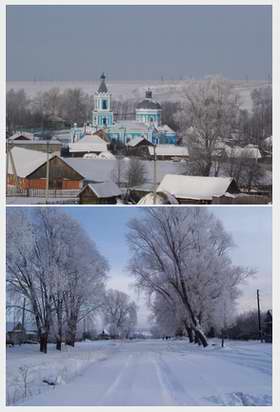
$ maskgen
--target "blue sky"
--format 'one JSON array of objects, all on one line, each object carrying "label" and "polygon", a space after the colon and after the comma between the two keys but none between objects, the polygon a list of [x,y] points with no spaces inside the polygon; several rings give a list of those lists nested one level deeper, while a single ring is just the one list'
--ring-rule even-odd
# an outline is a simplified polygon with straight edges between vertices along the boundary
[{"label": "blue sky", "polygon": [[[235,264],[252,267],[258,271],[255,277],[242,285],[242,295],[237,306],[239,311],[254,309],[256,305],[256,290],[260,289],[262,308],[264,310],[272,307],[271,299],[272,271],[272,220],[271,207],[243,207],[210,207],[211,211],[223,222],[225,229],[231,233],[236,246],[231,253],[232,259]],[[106,207],[70,207],[64,208],[69,214],[80,221],[82,225],[95,241],[101,253],[107,257],[111,266],[109,286],[120,289],[131,294],[139,306],[140,325],[145,325],[148,313],[143,296],[139,297],[131,286],[133,280],[125,270],[129,256],[127,242],[125,236],[127,229],[127,222],[134,217],[140,217],[143,212],[139,207]]]},{"label": "blue sky", "polygon": [[111,80],[129,80],[166,79],[174,79],[194,77],[200,78],[210,74],[221,74],[230,79],[266,79],[271,76],[272,56],[272,7],[263,5],[223,6],[185,6],[57,6],[8,5],[7,9],[7,80],[93,80],[97,79],[102,71],[109,73]]}]

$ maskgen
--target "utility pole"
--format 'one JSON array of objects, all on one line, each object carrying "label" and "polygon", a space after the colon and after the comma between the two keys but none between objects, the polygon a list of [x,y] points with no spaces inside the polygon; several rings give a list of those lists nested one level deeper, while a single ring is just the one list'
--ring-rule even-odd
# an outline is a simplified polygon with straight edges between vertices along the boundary
[{"label": "utility pole", "polygon": [[7,142],[6,145],[6,195],[8,194],[9,182],[9,142]]},{"label": "utility pole", "polygon": [[156,168],[156,144],[153,145],[154,162],[154,166],[153,181],[153,203],[155,206],[156,202],[156,193],[157,185]]},{"label": "utility pole", "polygon": [[260,341],[263,342],[262,332],[261,325],[261,319],[260,306],[259,289],[257,289],[257,299],[258,315],[258,321],[259,337]]},{"label": "utility pole", "polygon": [[24,328],[25,322],[25,312],[26,298],[24,298],[23,302],[22,317],[22,328]]},{"label": "utility pole", "polygon": [[47,205],[48,201],[49,184],[49,143],[48,140],[46,145],[47,147],[47,154],[46,171],[46,179],[45,202]]}]

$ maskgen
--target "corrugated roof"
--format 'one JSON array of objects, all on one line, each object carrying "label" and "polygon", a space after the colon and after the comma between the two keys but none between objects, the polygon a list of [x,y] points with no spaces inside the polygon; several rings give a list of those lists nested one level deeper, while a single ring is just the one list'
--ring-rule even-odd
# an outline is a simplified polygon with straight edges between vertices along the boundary
[{"label": "corrugated roof", "polygon": [[207,177],[195,176],[173,175],[169,174],[164,177],[157,190],[157,192],[162,192],[160,191],[168,192],[177,198],[199,200],[212,200],[213,197],[219,197],[225,195],[229,187],[233,180],[233,178],[229,177]]}]

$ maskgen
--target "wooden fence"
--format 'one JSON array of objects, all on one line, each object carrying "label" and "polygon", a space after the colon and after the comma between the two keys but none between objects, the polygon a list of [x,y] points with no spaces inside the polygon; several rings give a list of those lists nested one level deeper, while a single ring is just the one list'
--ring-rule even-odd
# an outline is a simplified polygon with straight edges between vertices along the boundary
[{"label": "wooden fence", "polygon": [[[13,187],[9,187],[7,193],[5,194],[9,197],[38,197],[42,198],[46,197],[46,190],[42,189],[24,189]],[[48,198],[77,198],[78,194],[79,194],[80,190],[76,190],[56,189],[49,189],[48,192]]]}]

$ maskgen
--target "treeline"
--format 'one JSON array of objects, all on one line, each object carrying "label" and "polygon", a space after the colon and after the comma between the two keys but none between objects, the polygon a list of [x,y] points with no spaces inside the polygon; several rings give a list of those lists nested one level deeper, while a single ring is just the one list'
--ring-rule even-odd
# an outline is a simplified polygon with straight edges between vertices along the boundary
[{"label": "treeline", "polygon": [[[83,92],[81,88],[69,89],[62,91],[58,88],[53,88],[45,92],[39,92],[32,98],[28,97],[24,89],[16,91],[12,88],[7,92],[6,99],[6,115],[7,135],[9,136],[19,129],[35,129],[40,128],[49,130],[63,128],[71,128],[75,122],[81,127],[85,122],[92,120],[92,111],[94,107],[94,96]],[[136,99],[126,99],[124,100],[112,100],[112,108],[115,120],[135,120]],[[167,124],[176,131],[178,126],[172,115],[179,109],[179,103],[162,102],[162,122]]]},{"label": "treeline", "polygon": [[39,128],[46,129],[72,127],[75,122],[82,125],[91,118],[91,112],[93,108],[93,96],[85,93],[80,88],[68,89],[62,92],[59,88],[53,88],[48,91],[37,93],[33,98],[29,98],[23,89],[16,91],[11,89],[7,92],[6,99],[6,124],[8,136],[20,129],[34,129]]},{"label": "treeline", "polygon": [[[259,334],[259,330],[258,315],[257,310],[253,311],[250,311],[239,315],[230,327],[226,328],[224,332],[225,336],[230,339],[245,340],[257,340],[260,338]],[[271,336],[272,330],[272,326],[267,320],[267,313],[262,311],[260,315],[262,336],[267,337]]]}]

